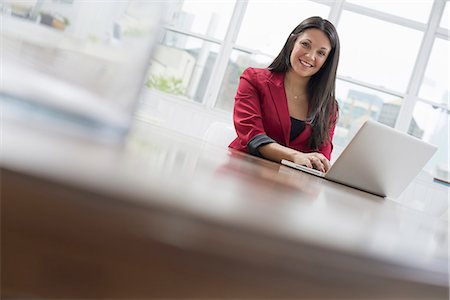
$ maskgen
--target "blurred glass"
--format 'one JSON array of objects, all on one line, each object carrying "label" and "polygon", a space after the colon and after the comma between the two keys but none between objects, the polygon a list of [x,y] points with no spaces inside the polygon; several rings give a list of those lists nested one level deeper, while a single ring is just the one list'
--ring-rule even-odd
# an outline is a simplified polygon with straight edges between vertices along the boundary
[{"label": "blurred glass", "polygon": [[414,0],[402,0],[388,1],[366,0],[347,0],[347,2],[359,5],[382,12],[387,13],[420,22],[427,23],[431,10],[434,1]]},{"label": "blurred glass", "polygon": [[436,38],[433,47],[419,93],[419,97],[437,103],[441,103],[450,107],[449,99],[449,53],[450,49],[448,40]]},{"label": "blurred glass", "polygon": [[10,112],[14,111],[14,101],[24,101],[29,104],[45,106],[52,112],[47,115],[48,120],[58,111],[68,116],[76,116],[81,121],[87,119],[89,124],[100,123],[109,125],[123,131],[127,130],[140,93],[159,26],[160,16],[164,6],[159,2],[136,1],[121,1],[113,2],[65,0],[53,1],[35,0],[37,1],[3,1],[1,7],[2,29],[1,33],[2,47],[2,62],[3,72],[1,93],[7,96]]},{"label": "blurred glass", "polygon": [[443,12],[442,19],[441,17],[440,27],[447,29],[450,29],[449,18],[449,1],[446,1],[445,8]]},{"label": "blurred glass", "polygon": [[234,7],[236,1],[229,0],[223,1],[206,1],[184,0],[174,0],[170,1],[167,1],[169,14],[166,18],[165,23],[170,26],[186,31],[200,34],[204,34],[214,38],[220,39],[224,38],[229,24]]},{"label": "blurred glass", "polygon": [[356,132],[366,120],[370,119],[378,121],[389,126],[394,127],[402,104],[403,99],[396,96],[374,90],[340,80],[337,80],[336,87],[336,95],[340,109],[338,122],[333,140],[334,145],[345,147]]},{"label": "blurred glass", "polygon": [[219,49],[220,45],[200,39],[177,33],[167,31],[162,42],[156,48],[151,61],[150,72],[146,83],[147,87],[178,96],[183,96],[201,103],[206,90]]},{"label": "blurred glass", "polygon": [[449,121],[450,117],[449,110],[420,101],[417,101],[413,114],[413,121],[422,133],[420,137],[423,140],[437,146],[438,148],[437,152],[428,163],[424,169],[432,173],[436,176],[449,180],[449,135]]},{"label": "blurred glass", "polygon": [[291,31],[302,21],[307,18],[313,16],[320,16],[327,19],[330,10],[329,6],[309,1],[249,1],[236,43],[237,45],[260,51],[263,53],[276,56],[282,48]]},{"label": "blurred glass", "polygon": [[230,58],[221,87],[216,104],[216,107],[227,111],[232,111],[233,109],[236,92],[242,72],[248,67],[258,67],[263,68],[268,66],[272,62],[273,58],[268,56],[262,55],[258,55],[252,54],[234,49],[231,54]]},{"label": "blurred glass", "polygon": [[341,41],[341,53],[338,74],[348,76],[366,82],[377,85],[400,92],[405,92],[415,63],[423,34],[419,31],[383,21],[346,11],[345,10],[342,14],[338,29]]}]

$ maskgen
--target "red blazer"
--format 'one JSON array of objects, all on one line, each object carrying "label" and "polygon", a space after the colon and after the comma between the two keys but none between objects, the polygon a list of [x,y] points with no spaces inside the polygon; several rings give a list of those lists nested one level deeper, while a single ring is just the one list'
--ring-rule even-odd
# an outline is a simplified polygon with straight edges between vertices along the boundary
[{"label": "red blazer", "polygon": [[[291,142],[290,137],[291,123],[284,86],[284,81],[285,73],[275,73],[267,69],[251,68],[247,68],[240,77],[240,81],[235,99],[234,112],[233,118],[236,131],[238,137],[228,146],[248,153],[247,145],[256,135],[265,134],[280,144],[302,152],[313,152],[312,148],[308,147],[308,142],[312,132],[311,126],[307,124],[303,132]],[[333,147],[332,142],[327,142],[318,149],[329,160]],[[330,130],[329,140],[332,141],[334,133],[335,125]]]}]

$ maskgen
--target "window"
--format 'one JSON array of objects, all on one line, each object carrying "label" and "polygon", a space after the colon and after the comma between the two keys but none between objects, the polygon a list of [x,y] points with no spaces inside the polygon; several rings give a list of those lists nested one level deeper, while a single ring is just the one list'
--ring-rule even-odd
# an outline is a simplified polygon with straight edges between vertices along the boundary
[{"label": "window", "polygon": [[[243,70],[248,67],[267,67],[281,50],[287,38],[292,30],[303,20],[312,16],[320,16],[326,19],[330,9],[328,6],[312,2],[301,1],[303,2],[285,1],[276,2],[268,1],[249,1],[235,46],[231,54],[215,107],[232,112],[236,90],[239,82],[239,77]],[[294,14],[285,13],[291,11],[299,12]],[[268,18],[275,20],[274,22],[268,22]]]},{"label": "window", "polygon": [[449,18],[449,1],[447,1],[445,5],[445,8],[443,12],[442,18],[440,23],[440,27],[447,29],[450,29]]},{"label": "window", "polygon": [[198,102],[202,102],[214,65],[227,30],[234,7],[234,1],[220,1],[216,2],[194,1],[168,1],[168,12],[166,16],[164,35],[151,61],[149,78],[145,85],[151,88],[180,97]]},{"label": "window", "polygon": [[449,41],[438,38],[436,38],[433,47],[427,67],[419,93],[419,97],[436,103],[440,103],[449,106],[448,100],[449,96],[449,53],[450,49],[449,45]]},{"label": "window", "polygon": [[413,114],[413,122],[410,127],[415,126],[420,134],[418,137],[425,141],[430,143],[438,147],[438,150],[426,166],[425,169],[442,178],[448,178],[449,174],[449,142],[448,138],[449,130],[449,109],[440,107],[419,101],[416,104]]},{"label": "window", "polygon": [[419,93],[419,97],[430,103],[419,100],[416,104],[413,114],[413,118],[417,122],[417,126],[423,134],[418,137],[438,147],[438,151],[427,165],[426,169],[443,178],[448,178],[449,174],[449,160],[448,156],[449,150],[448,138],[449,130],[449,119],[450,95],[448,83],[449,81],[449,62],[448,58],[449,48],[449,41],[438,38],[436,38],[433,47]]},{"label": "window", "polygon": [[396,91],[405,92],[413,69],[423,34],[422,32],[394,24],[350,12],[344,11],[338,26],[338,31],[340,35],[341,45],[341,54],[338,72],[339,74]]},{"label": "window", "polygon": [[426,23],[428,19],[431,9],[433,3],[432,1],[416,0],[404,0],[386,1],[368,0],[364,1],[358,0],[347,0],[347,2],[352,3],[359,5],[382,12],[421,22]]},{"label": "window", "polygon": [[229,61],[216,105],[216,107],[228,111],[232,111],[234,103],[234,99],[239,82],[240,76],[244,70],[248,67],[266,67],[270,64],[274,57],[263,55],[253,55],[246,52],[241,51],[237,50],[233,50]]},{"label": "window", "polygon": [[327,19],[329,10],[328,6],[306,1],[250,1],[247,7],[245,15],[242,23],[236,43],[237,45],[256,50],[263,53],[275,56],[279,53],[290,33],[302,20],[312,16],[320,16]]},{"label": "window", "polygon": [[199,1],[189,0],[181,1],[177,0],[173,1],[167,1],[169,9],[168,16],[166,22],[168,26],[198,34],[206,35],[213,38],[224,39],[233,10],[235,1]]},{"label": "window", "polygon": [[371,119],[378,121],[389,126],[394,127],[402,103],[402,99],[399,97],[367,88],[340,80],[338,80],[336,86],[336,94],[340,110],[339,119],[333,140],[335,145],[344,146],[349,142],[351,138],[357,131],[364,121]]},{"label": "window", "polygon": [[149,77],[147,82],[147,86],[167,93],[192,99],[197,102],[201,102],[205,93],[207,84],[219,50],[219,45],[214,43],[182,34],[167,31],[161,44],[157,46],[155,53],[152,58]]}]

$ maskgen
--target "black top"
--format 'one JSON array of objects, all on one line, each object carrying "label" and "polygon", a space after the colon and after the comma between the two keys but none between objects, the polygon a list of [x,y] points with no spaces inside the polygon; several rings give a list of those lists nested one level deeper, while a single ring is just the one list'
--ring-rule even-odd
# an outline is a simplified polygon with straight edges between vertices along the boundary
[{"label": "black top", "polygon": [[303,131],[305,129],[306,123],[305,121],[290,117],[291,121],[290,140],[291,141],[292,141],[300,135]]}]

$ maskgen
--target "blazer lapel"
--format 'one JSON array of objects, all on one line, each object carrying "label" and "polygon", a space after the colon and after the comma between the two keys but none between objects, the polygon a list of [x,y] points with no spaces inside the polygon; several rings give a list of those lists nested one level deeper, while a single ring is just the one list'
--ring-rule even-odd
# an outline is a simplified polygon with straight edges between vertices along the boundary
[{"label": "blazer lapel", "polygon": [[290,142],[290,130],[291,124],[284,86],[284,81],[285,73],[273,73],[267,80],[267,82],[274,105],[282,128],[285,142],[285,145],[288,146]]}]

